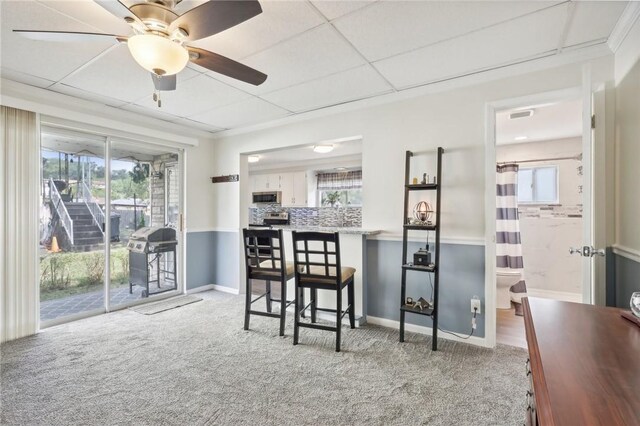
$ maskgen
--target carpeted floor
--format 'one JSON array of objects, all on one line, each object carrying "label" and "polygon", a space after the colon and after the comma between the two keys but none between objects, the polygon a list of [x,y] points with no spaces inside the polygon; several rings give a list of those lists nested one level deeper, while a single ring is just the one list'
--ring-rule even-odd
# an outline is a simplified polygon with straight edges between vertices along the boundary
[{"label": "carpeted floor", "polygon": [[325,425],[334,424],[390,425],[409,424],[447,425],[522,425],[525,409],[526,378],[524,374],[525,350],[504,346],[491,350],[442,340],[439,352],[431,352],[425,336],[409,334],[407,343],[399,344],[397,330],[368,326],[343,332],[343,353],[334,353],[334,333],[301,329],[301,345],[292,346],[292,317],[285,337],[277,336],[278,324],[276,319],[253,317],[250,332],[242,329],[243,297],[213,292],[199,293],[203,301],[150,316],[125,310],[56,327],[35,336],[1,345],[1,425],[134,425],[293,424]]}]

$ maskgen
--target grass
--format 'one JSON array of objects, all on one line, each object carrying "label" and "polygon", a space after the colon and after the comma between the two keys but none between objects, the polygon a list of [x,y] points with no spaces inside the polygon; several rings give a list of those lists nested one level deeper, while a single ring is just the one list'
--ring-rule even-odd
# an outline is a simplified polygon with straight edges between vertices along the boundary
[{"label": "grass", "polygon": [[[40,297],[41,301],[56,299],[73,295],[103,290],[103,279],[105,271],[103,250],[89,252],[77,253],[48,253],[40,258]],[[116,288],[128,285],[129,266],[128,261],[128,252],[125,247],[111,248],[110,270],[111,274],[111,287]]]}]

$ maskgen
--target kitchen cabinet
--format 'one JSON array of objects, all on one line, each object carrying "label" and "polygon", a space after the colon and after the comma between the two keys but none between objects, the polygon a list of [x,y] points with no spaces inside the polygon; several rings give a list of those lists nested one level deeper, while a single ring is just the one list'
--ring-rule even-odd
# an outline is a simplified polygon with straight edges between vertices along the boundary
[{"label": "kitchen cabinet", "polygon": [[283,207],[307,207],[307,189],[306,172],[294,172],[292,173],[283,173],[280,175],[280,179],[282,195],[282,203]]},{"label": "kitchen cabinet", "polygon": [[252,177],[253,181],[252,190],[253,192],[276,191],[280,190],[280,174],[261,174],[259,175],[255,175]]}]

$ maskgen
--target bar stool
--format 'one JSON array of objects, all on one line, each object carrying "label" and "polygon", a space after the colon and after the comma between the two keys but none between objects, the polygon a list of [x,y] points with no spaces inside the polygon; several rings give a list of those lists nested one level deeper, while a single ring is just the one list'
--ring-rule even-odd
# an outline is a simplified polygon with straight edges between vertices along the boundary
[{"label": "bar stool", "polygon": [[[287,289],[286,282],[294,277],[294,263],[285,261],[285,257],[282,230],[262,229],[243,229],[243,238],[245,249],[246,273],[246,296],[245,307],[244,330],[249,330],[250,315],[268,316],[280,319],[280,336],[284,336],[286,316],[286,308],[295,301],[287,301],[286,293]],[[252,300],[252,280],[266,280],[266,292]],[[280,282],[280,299],[273,298],[271,294],[271,281]],[[251,309],[252,304],[265,297],[266,301],[266,312]],[[272,313],[272,301],[280,302],[280,313]]]},{"label": "bar stool", "polygon": [[[355,328],[354,293],[354,275],[357,269],[350,267],[341,267],[339,233],[305,232],[292,231],[294,249],[295,281],[296,296],[295,303],[294,332],[293,344],[298,345],[300,327],[331,331],[336,332],[336,352],[340,352],[342,317],[348,313],[351,329]],[[327,290],[334,291],[336,295],[336,310],[317,307],[317,290]],[[336,326],[334,327],[316,324],[317,311],[331,312],[336,314]],[[346,310],[342,311],[342,291],[346,286],[348,291],[348,306]],[[311,309],[311,323],[301,322],[299,317],[310,307]],[[309,288],[311,295],[309,304],[305,306],[302,297],[305,288]]]}]

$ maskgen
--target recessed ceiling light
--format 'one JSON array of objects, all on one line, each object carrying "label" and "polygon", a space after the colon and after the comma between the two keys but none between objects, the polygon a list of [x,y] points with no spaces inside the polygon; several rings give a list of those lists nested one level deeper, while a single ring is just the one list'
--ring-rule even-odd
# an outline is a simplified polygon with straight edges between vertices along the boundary
[{"label": "recessed ceiling light", "polygon": [[522,141],[528,139],[528,137],[526,136],[517,136],[513,139],[516,141]]},{"label": "recessed ceiling light", "polygon": [[248,162],[251,163],[255,163],[259,162],[260,158],[260,156],[258,155],[251,155],[249,156],[248,157]]},{"label": "recessed ceiling light", "polygon": [[334,148],[333,145],[317,145],[313,147],[313,150],[314,152],[323,154],[331,152],[333,149]]}]

